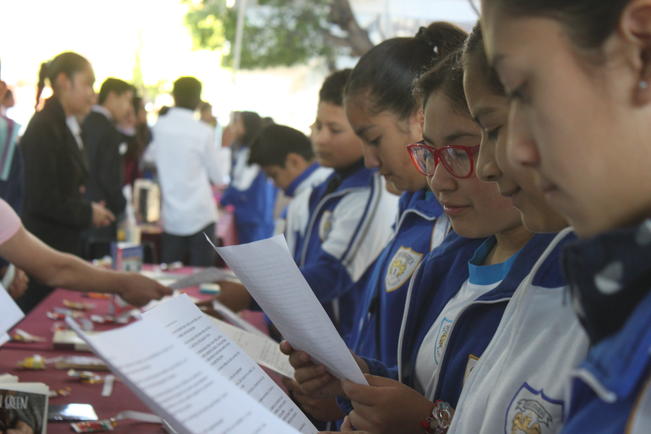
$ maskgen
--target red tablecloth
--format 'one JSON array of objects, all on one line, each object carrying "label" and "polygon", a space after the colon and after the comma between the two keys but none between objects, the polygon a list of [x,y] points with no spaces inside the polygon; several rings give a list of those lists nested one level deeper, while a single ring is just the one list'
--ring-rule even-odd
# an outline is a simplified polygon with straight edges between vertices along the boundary
[{"label": "red tablecloth", "polygon": [[[124,410],[134,410],[152,413],[124,384],[116,380],[112,395],[108,397],[101,397],[102,384],[84,384],[68,378],[66,370],[58,370],[53,367],[38,371],[16,369],[16,362],[31,355],[40,354],[46,359],[68,355],[92,355],[84,352],[55,350],[52,346],[52,328],[55,322],[45,315],[56,307],[63,307],[63,299],[95,303],[95,308],[92,313],[102,314],[107,312],[109,301],[86,298],[80,293],[59,289],[54,292],[19,323],[16,327],[38,336],[44,337],[47,341],[43,343],[29,343],[9,342],[0,348],[0,373],[10,373],[18,376],[21,382],[41,382],[47,384],[51,390],[72,387],[70,396],[50,398],[50,404],[81,403],[91,403],[100,418],[109,418]],[[119,433],[159,433],[164,432],[159,424],[149,424],[126,420],[121,421],[114,432]],[[261,314],[256,312],[243,312],[242,316],[250,322],[266,332],[266,326]],[[73,432],[68,423],[48,423],[48,433],[69,433]],[[190,295],[200,298],[207,297],[198,293],[197,287],[185,291]],[[115,326],[96,325],[96,330],[106,330]],[[109,372],[101,372],[103,376]]]}]

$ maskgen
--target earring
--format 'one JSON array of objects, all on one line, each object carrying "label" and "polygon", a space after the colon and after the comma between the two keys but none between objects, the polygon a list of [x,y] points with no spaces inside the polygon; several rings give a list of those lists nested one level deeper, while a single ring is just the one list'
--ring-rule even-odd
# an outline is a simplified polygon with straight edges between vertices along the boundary
[{"label": "earring", "polygon": [[638,84],[639,89],[644,90],[648,89],[649,87],[649,82],[645,80],[641,80]]}]

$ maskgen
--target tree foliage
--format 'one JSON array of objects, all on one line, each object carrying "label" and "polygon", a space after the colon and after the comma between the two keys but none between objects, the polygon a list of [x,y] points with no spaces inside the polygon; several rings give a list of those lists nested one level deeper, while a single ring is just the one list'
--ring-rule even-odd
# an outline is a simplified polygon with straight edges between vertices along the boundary
[{"label": "tree foliage", "polygon": [[[250,6],[247,13],[244,28],[240,67],[246,69],[302,64],[315,57],[324,57],[330,61],[343,52],[358,56],[372,46],[365,30],[358,26],[347,0],[257,0],[249,0]],[[201,48],[214,49],[225,49],[224,63],[232,66],[233,54],[230,48],[234,45],[237,22],[237,7],[227,8],[224,0],[203,0],[199,2],[188,2],[190,9],[186,17],[186,22],[192,32],[196,45]]]}]

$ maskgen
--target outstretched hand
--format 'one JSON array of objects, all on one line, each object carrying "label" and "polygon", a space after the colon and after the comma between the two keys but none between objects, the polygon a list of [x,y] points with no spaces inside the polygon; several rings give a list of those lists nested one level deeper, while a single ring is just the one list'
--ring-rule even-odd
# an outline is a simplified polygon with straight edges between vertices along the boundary
[{"label": "outstretched hand", "polygon": [[136,273],[119,273],[122,275],[121,284],[117,292],[125,301],[134,306],[139,307],[143,306],[152,300],[158,300],[165,296],[169,296],[173,294],[172,290],[151,279]]}]

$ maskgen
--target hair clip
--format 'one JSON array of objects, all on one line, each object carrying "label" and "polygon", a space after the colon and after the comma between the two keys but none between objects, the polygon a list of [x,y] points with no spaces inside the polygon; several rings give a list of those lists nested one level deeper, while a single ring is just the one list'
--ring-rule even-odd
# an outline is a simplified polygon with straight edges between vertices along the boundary
[{"label": "hair clip", "polygon": [[415,36],[415,38],[421,40],[426,43],[429,47],[431,47],[435,55],[439,55],[439,48],[435,41],[434,42],[428,33],[428,29],[425,27],[421,26]]}]

